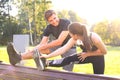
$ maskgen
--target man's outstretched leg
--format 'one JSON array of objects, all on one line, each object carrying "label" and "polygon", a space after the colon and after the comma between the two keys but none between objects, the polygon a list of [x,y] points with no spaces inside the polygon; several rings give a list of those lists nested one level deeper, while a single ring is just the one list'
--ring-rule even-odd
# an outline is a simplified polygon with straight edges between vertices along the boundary
[{"label": "man's outstretched leg", "polygon": [[7,47],[7,51],[9,58],[10,64],[14,66],[22,60],[23,60],[23,57],[23,56],[27,58],[24,58],[25,59],[31,59],[33,57],[37,67],[39,70],[44,70],[45,68],[45,64],[42,63],[45,63],[45,58],[39,58],[40,54],[41,55],[39,51],[36,49],[33,51],[32,50],[33,54],[32,56],[30,51],[30,53],[27,53],[23,55],[17,54],[19,53],[16,51],[12,42],[11,42],[9,43],[8,43]]},{"label": "man's outstretched leg", "polygon": [[[60,55],[63,57],[61,58],[67,57],[76,53],[76,48],[74,48],[76,47],[72,48],[64,54]],[[63,69],[68,71],[72,71],[74,67],[74,62],[72,62],[68,65],[63,66]]]},{"label": "man's outstretched leg", "polygon": [[7,47],[7,51],[9,58],[10,64],[14,66],[15,66],[15,64],[20,62],[21,60],[21,55],[16,52],[18,51],[15,50],[12,42],[8,43]]}]

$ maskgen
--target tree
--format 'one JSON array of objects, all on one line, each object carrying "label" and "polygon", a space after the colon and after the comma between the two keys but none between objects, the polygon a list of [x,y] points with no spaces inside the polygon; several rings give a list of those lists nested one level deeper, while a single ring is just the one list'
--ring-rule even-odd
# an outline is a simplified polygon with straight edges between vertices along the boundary
[{"label": "tree", "polygon": [[9,2],[10,4],[9,0],[1,0],[0,3],[0,33],[1,31],[0,36],[0,43],[1,45],[5,45],[8,43],[6,42],[12,41],[13,35],[13,34],[17,34],[21,32],[21,31],[20,27],[19,27],[17,22],[15,18],[11,16],[10,16],[9,12],[11,9]]},{"label": "tree", "polygon": [[51,1],[43,0],[31,0],[27,1],[29,0],[24,1],[26,0],[21,0],[21,5],[19,7],[20,11],[19,12],[19,17],[20,25],[25,27],[23,31],[25,33],[32,33],[34,44],[37,44],[38,43],[40,38],[39,38],[41,35],[43,30],[47,23],[46,22],[44,19],[44,11],[48,9],[51,3]]},{"label": "tree", "polygon": [[74,11],[70,10],[69,11],[67,10],[61,10],[63,11],[58,11],[58,16],[61,18],[66,18],[72,21],[73,22],[77,22],[75,21],[80,22],[86,24],[87,24],[87,21],[76,14]]},{"label": "tree", "polygon": [[107,44],[115,46],[120,46],[120,26],[119,28],[120,24],[120,19],[116,19],[112,21],[106,20],[104,20],[95,24],[94,25],[91,29],[93,29],[91,30],[99,34],[103,40],[105,44]]},{"label": "tree", "polygon": [[111,37],[110,35],[111,41],[111,45],[120,46],[120,19],[119,18],[117,19],[113,19],[115,20],[111,21],[111,27],[110,25],[111,31]]},{"label": "tree", "polygon": [[105,43],[108,43],[109,39],[107,38],[109,38],[108,31],[109,27],[108,29],[108,22],[109,21],[106,20],[102,21],[94,25],[93,31],[99,34],[102,38]]}]

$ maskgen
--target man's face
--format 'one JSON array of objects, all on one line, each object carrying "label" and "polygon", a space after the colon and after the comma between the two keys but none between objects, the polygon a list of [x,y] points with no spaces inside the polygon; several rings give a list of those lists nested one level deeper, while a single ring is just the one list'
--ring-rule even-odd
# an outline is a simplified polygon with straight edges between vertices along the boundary
[{"label": "man's face", "polygon": [[59,19],[57,15],[56,14],[52,14],[48,19],[49,24],[53,25],[54,26],[58,26],[59,22]]}]

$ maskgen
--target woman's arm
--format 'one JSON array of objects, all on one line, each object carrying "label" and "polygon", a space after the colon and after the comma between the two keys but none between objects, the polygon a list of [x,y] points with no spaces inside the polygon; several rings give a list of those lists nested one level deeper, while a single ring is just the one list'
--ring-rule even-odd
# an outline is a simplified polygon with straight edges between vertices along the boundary
[{"label": "woman's arm", "polygon": [[99,49],[97,50],[98,54],[96,55],[103,55],[107,53],[107,50],[105,45],[102,40],[100,36],[95,33],[94,32],[92,38],[93,44]]},{"label": "woman's arm", "polygon": [[95,51],[82,52],[81,54],[77,54],[79,55],[79,59],[82,61],[84,61],[85,58],[91,56],[98,56],[103,55],[107,53],[107,50],[105,45],[101,39],[100,36],[95,33],[92,33],[91,40],[92,38],[93,43],[98,49]]},{"label": "woman's arm", "polygon": [[95,51],[86,52],[88,53],[88,56],[92,56],[103,55],[107,53],[107,50],[105,45],[101,39],[100,36],[95,33],[92,33],[91,40],[92,38],[93,43],[98,49]]},{"label": "woman's arm", "polygon": [[49,58],[54,57],[65,53],[67,51],[72,47],[73,47],[73,45],[77,42],[75,40],[71,38],[72,39],[68,39],[70,40],[62,47],[47,55],[44,55],[40,57]]}]

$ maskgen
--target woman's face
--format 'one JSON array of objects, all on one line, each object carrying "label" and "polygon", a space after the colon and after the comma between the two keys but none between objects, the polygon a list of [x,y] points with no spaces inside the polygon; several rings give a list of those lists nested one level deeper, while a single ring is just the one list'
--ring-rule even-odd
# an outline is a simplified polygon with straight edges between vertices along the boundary
[{"label": "woman's face", "polygon": [[77,34],[73,34],[69,32],[69,34],[71,37],[72,38],[75,40],[79,39],[78,38]]},{"label": "woman's face", "polygon": [[48,19],[49,24],[53,25],[54,26],[58,26],[59,24],[59,19],[57,15],[56,14],[52,14]]},{"label": "woman's face", "polygon": [[75,34],[73,34],[69,32],[69,34],[71,37],[72,38],[75,40],[79,40],[78,39],[82,40],[82,36]]}]

